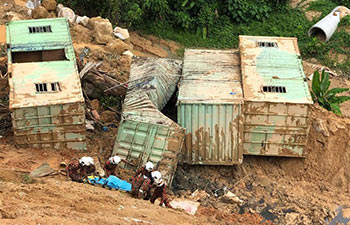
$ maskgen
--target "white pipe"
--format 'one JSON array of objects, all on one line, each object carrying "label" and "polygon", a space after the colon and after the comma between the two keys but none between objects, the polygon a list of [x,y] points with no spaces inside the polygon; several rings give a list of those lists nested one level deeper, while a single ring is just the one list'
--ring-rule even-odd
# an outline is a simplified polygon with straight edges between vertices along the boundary
[{"label": "white pipe", "polygon": [[336,30],[341,18],[340,15],[339,8],[341,8],[341,6],[339,6],[334,9],[326,16],[314,25],[309,29],[308,34],[310,36],[314,36],[320,40],[323,41],[328,41],[332,36],[335,31]]}]

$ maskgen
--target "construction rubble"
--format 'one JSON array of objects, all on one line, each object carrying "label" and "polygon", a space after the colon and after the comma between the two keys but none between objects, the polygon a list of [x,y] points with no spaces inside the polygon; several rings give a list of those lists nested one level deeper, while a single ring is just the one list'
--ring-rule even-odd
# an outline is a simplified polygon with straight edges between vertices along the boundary
[{"label": "construction rubble", "polygon": [[[288,50],[288,54],[273,48],[261,52],[250,42],[254,37],[244,36],[239,50],[186,50],[184,59],[176,53],[181,46],[171,41],[167,41],[151,36],[143,36],[118,25],[113,26],[108,19],[75,14],[74,10],[52,0],[0,0],[0,224],[140,224],[325,224],[350,224],[350,174],[347,167],[350,157],[348,137],[350,133],[350,113],[340,118],[308,100],[309,93],[305,91],[305,99],[281,103],[276,96],[277,101],[264,105],[259,101],[269,95],[254,95],[254,88],[264,90],[263,86],[255,85],[263,79],[257,76],[252,80],[247,79],[246,73],[263,73],[265,77],[272,76],[270,86],[282,92],[285,86],[291,89],[299,85],[307,91],[312,81],[301,76],[308,76],[315,70],[321,70],[324,66],[301,60],[296,49]],[[47,146],[45,137],[39,140],[40,146],[35,145],[23,148],[16,143],[16,127],[12,123],[10,94],[15,87],[10,83],[16,74],[8,62],[5,31],[7,23],[29,19],[47,19],[67,22],[70,33],[72,48],[71,56],[77,69],[75,77],[80,82],[83,108],[61,106],[65,116],[70,112],[83,114],[81,119],[74,115],[84,133],[84,146],[75,151],[76,143],[69,147],[58,145]],[[153,162],[169,186],[167,192],[173,209],[165,209],[146,201],[133,198],[127,193],[69,181],[65,169],[71,159],[76,159],[91,154],[100,177],[104,175],[104,163],[114,154],[130,163],[121,163],[118,176],[131,190],[130,179],[136,171],[148,161]],[[237,130],[231,129],[232,146],[229,150],[226,145],[231,139],[223,132],[218,132],[231,118],[241,136],[234,136]],[[268,70],[270,63],[276,58],[289,57],[281,67],[272,72]],[[340,87],[350,85],[350,80],[333,73],[332,82]],[[281,121],[281,115],[285,116],[279,126],[267,126],[263,129],[257,125],[258,120]],[[287,144],[282,148],[278,147],[283,135],[283,139],[300,140],[290,151]],[[298,79],[292,77],[295,82],[284,86],[282,82],[290,78],[294,66],[298,72]],[[287,46],[280,37],[276,42],[265,40],[262,44],[278,42],[278,46]],[[296,127],[282,129],[288,120]],[[244,92],[249,92],[249,102],[244,104]],[[235,119],[229,117],[230,112],[237,112],[240,116]],[[350,104],[345,102],[342,107],[350,112]],[[215,83],[214,89],[206,88],[207,83]],[[70,136],[82,140],[81,136],[68,132]],[[242,129],[250,117],[249,129]],[[218,113],[208,118],[204,112]],[[282,79],[274,77],[278,70]],[[219,149],[228,150],[222,156]],[[28,124],[35,123],[30,116]],[[240,68],[242,62],[244,66],[242,75]],[[203,107],[205,101],[212,106]],[[63,118],[61,111],[56,118]],[[253,120],[255,115],[260,115],[259,119]],[[208,142],[213,136],[216,142]],[[272,89],[266,92],[279,92]]]}]

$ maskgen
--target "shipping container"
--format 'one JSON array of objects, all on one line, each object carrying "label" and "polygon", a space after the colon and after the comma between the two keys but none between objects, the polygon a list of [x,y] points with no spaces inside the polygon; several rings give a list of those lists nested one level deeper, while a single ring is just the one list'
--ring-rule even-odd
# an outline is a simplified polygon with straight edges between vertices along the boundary
[{"label": "shipping container", "polygon": [[186,129],[185,144],[183,148],[184,163],[191,164],[224,165],[229,165],[241,163],[243,159],[242,150],[243,120],[242,110],[243,104],[243,97],[241,83],[239,52],[235,50],[214,50],[186,49],[184,57],[183,76],[180,83],[177,106],[178,114],[178,124]]},{"label": "shipping container", "polygon": [[52,148],[60,149],[65,148],[78,149],[82,150],[86,149],[85,121],[85,113],[84,100],[73,47],[70,35],[68,21],[64,18],[58,18],[54,19],[45,19],[35,20],[13,21],[7,24],[6,31],[6,39],[8,47],[8,67],[10,91],[9,107],[10,107],[16,145],[23,147]]},{"label": "shipping container", "polygon": [[245,116],[244,123],[243,153],[247,155],[277,156],[298,157],[304,157],[309,127],[309,105],[313,103],[308,87],[307,81],[304,74],[299,50],[296,38],[272,37],[244,36],[239,36],[239,46],[241,58],[241,66],[244,97],[245,103],[243,112]]},{"label": "shipping container", "polygon": [[146,58],[134,57],[131,67],[127,94],[124,101],[123,108],[122,117],[114,147],[113,155],[118,155],[123,159],[130,161],[135,166],[125,165],[123,167],[134,167],[134,169],[141,167],[148,161],[152,162],[156,165],[156,169],[161,172],[165,181],[171,185],[176,169],[178,161],[178,153],[180,153],[184,139],[184,129],[180,127],[177,123],[165,116],[161,111],[171,97],[175,90],[181,73],[182,62],[177,60],[167,59]]}]

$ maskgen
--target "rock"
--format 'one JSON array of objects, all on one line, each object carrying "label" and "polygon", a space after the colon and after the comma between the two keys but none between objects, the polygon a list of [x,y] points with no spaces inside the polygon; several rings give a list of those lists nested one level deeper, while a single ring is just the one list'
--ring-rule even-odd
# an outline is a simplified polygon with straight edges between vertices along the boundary
[{"label": "rock", "polygon": [[88,43],[92,42],[94,37],[93,31],[81,25],[77,24],[73,26],[73,31],[75,32],[72,32],[72,37],[76,39],[81,40]]},{"label": "rock", "polygon": [[113,31],[114,35],[119,38],[119,39],[124,40],[128,39],[130,37],[129,33],[127,29],[124,29],[120,27],[116,27]]},{"label": "rock", "polygon": [[317,119],[313,122],[313,126],[315,130],[323,135],[323,136],[328,137],[330,136],[329,132],[327,128],[326,121],[321,119]]},{"label": "rock", "polygon": [[53,10],[55,10],[57,5],[57,2],[54,0],[42,0],[41,5],[45,8],[50,11]]},{"label": "rock", "polygon": [[113,52],[117,54],[117,55],[121,55],[122,54],[126,51],[131,49],[132,48],[121,40],[117,39],[109,41],[106,47],[108,50]]},{"label": "rock", "polygon": [[36,178],[46,176],[54,172],[54,170],[50,167],[48,163],[43,163],[43,164],[34,170],[29,174],[31,176],[29,177]]},{"label": "rock", "polygon": [[95,111],[100,111],[101,110],[101,106],[99,100],[97,99],[93,99],[91,102],[92,109],[97,110]]},{"label": "rock", "polygon": [[285,223],[288,224],[295,224],[298,220],[299,215],[298,213],[290,212],[292,213],[287,213],[285,217]]},{"label": "rock", "polygon": [[242,203],[244,202],[233,193],[229,191],[225,194],[225,195],[220,198],[221,201],[225,203],[233,204],[238,203]]},{"label": "rock", "polygon": [[75,23],[76,21],[76,23],[84,26],[85,27],[87,26],[90,18],[86,16],[80,17],[82,16],[77,16]]},{"label": "rock", "polygon": [[49,13],[47,9],[41,6],[39,6],[35,8],[32,13],[32,18],[37,19],[43,18],[47,18],[49,17]]},{"label": "rock", "polygon": [[54,11],[50,11],[49,13],[49,17],[52,18],[56,18],[57,16],[56,12]]},{"label": "rock", "polygon": [[1,18],[4,20],[8,21],[12,21],[23,20],[24,19],[22,15],[15,12],[8,12]]},{"label": "rock", "polygon": [[89,19],[87,27],[95,31],[95,39],[98,44],[106,44],[112,40],[113,39],[112,37],[113,29],[112,25],[108,19],[104,19],[100,17],[94,17],[90,19]]},{"label": "rock", "polygon": [[74,23],[76,19],[76,16],[73,10],[67,7],[63,7],[63,5],[62,4],[58,4],[56,10],[57,16],[60,17],[64,17],[68,19],[70,21],[68,22]]},{"label": "rock", "polygon": [[107,110],[105,111],[101,114],[101,120],[106,123],[109,123],[114,121],[115,119],[115,113],[111,111]]},{"label": "rock", "polygon": [[123,55],[127,55],[128,56],[133,57],[134,55],[130,50],[126,50],[128,51],[123,52]]}]

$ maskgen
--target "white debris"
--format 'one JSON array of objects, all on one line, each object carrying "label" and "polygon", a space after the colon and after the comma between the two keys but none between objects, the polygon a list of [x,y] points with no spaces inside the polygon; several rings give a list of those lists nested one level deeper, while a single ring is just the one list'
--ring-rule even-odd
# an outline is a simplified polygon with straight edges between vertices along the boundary
[{"label": "white debris", "polygon": [[200,204],[199,202],[189,201],[191,200],[179,199],[175,199],[171,201],[170,204],[173,208],[183,209],[186,212],[191,215],[195,215],[196,212]]},{"label": "white debris", "polygon": [[133,57],[134,56],[132,52],[130,50],[126,50],[128,51],[123,52],[123,55],[127,55]]},{"label": "white debris", "polygon": [[89,21],[89,17],[85,16],[81,17],[82,16],[77,16],[75,22],[78,24],[80,24],[86,27]]},{"label": "white debris", "polygon": [[85,120],[86,122],[86,129],[89,130],[94,130],[95,129],[93,125],[94,123],[94,121],[89,120]]},{"label": "white debris", "polygon": [[76,17],[77,17],[72,9],[68,8],[69,7],[65,7],[61,4],[58,4],[56,8],[57,16],[60,17],[64,17],[68,19],[71,23],[74,23],[76,21]]},{"label": "white debris", "polygon": [[125,40],[129,38],[130,37],[129,33],[127,29],[124,29],[120,27],[115,27],[113,31],[114,35],[122,40]]}]

